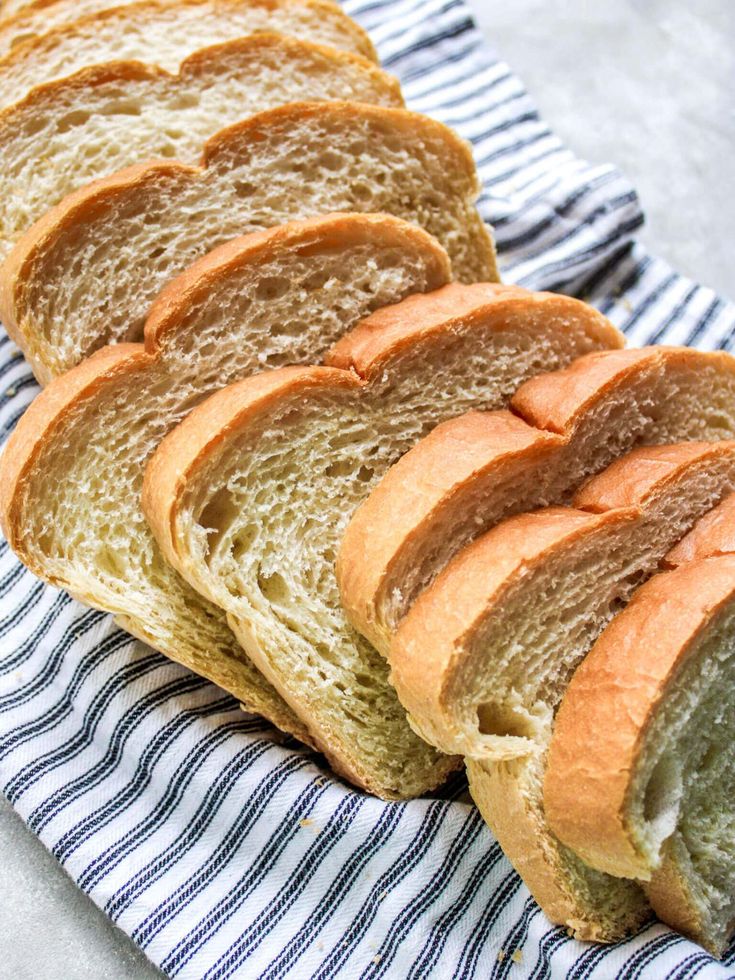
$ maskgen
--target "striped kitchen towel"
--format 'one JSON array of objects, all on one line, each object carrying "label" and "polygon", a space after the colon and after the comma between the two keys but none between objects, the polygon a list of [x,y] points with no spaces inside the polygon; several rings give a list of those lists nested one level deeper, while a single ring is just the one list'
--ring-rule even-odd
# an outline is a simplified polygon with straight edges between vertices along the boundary
[{"label": "striped kitchen towel", "polygon": [[[721,964],[659,923],[624,943],[610,947],[580,944],[549,924],[503,856],[457,780],[439,798],[387,804],[349,789],[320,767],[320,759],[240,711],[231,697],[116,630],[107,617],[34,580],[3,544],[0,550],[0,785],[12,804],[78,883],[168,975],[185,978],[284,977],[457,978],[461,977],[698,978],[713,980],[735,976],[735,949]],[[505,278],[534,288],[561,289],[590,300],[622,327],[634,344],[661,342],[730,349],[735,332],[735,307],[648,255],[632,238],[642,219],[635,191],[612,166],[591,166],[575,157],[543,123],[517,77],[487,50],[462,0],[347,0],[345,6],[371,33],[386,67],[401,77],[409,105],[453,126],[472,143],[484,186],[481,213],[494,224]],[[7,435],[38,390],[18,351],[4,335],[0,341],[0,371],[4,380],[0,424]]]}]

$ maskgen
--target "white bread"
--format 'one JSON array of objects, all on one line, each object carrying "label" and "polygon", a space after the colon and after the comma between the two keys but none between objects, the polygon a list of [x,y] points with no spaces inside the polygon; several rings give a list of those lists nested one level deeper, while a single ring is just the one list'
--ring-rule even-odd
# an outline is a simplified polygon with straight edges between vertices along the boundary
[{"label": "white bread", "polygon": [[33,88],[23,100],[0,112],[0,147],[4,164],[3,195],[0,201],[0,256],[38,218],[76,188],[137,162],[164,157],[195,165],[206,140],[222,128],[273,107],[300,100],[354,100],[394,107],[403,105],[398,83],[368,60],[350,53],[273,34],[262,33],[201,49],[183,60],[176,75],[136,61],[116,61],[89,67],[63,79]]},{"label": "white bread", "polygon": [[480,187],[469,147],[446,127],[425,117],[402,110],[347,103],[311,103],[281,107],[224,130],[206,144],[201,170],[170,162],[133,167],[76,193],[39,221],[12,253],[1,272],[0,319],[27,356],[39,380],[48,381],[106,342],[139,339],[149,303],[167,282],[200,255],[237,234],[328,211],[385,211],[422,225],[448,248],[457,279],[497,279],[493,242],[474,205]]},{"label": "white bread", "polygon": [[269,31],[346,50],[377,62],[375,50],[366,33],[336,5],[326,0],[148,0],[121,5],[113,1],[106,4],[109,9],[82,10],[77,0],[57,0],[44,8],[31,7],[0,23],[0,99],[5,106],[19,100],[33,86],[69,75],[89,65],[119,60],[138,60],[176,72],[183,58],[201,48],[261,31]]},{"label": "white bread", "polygon": [[3,526],[10,545],[31,570],[85,602],[114,614],[119,624],[164,653],[224,687],[251,709],[307,741],[308,733],[240,649],[220,610],[201,598],[164,562],[139,508],[144,465],[162,437],[198,401],[218,387],[263,367],[318,358],[335,340],[373,310],[417,292],[435,289],[450,280],[449,259],[437,243],[422,231],[387,215],[339,215],[313,219],[235,240],[207,255],[173,282],[154,305],[146,325],[146,344],[109,346],[51,384],[32,404],[10,439],[0,464],[0,500]]},{"label": "white bread", "polygon": [[[599,314],[577,301],[549,294],[529,300],[528,293],[513,287],[453,284],[433,294],[412,298],[372,316],[338,344],[326,359],[329,368],[289,369],[233,385],[205,402],[163,442],[148,466],[142,504],[165,555],[193,586],[228,612],[230,624],[250,656],[308,727],[312,739],[350,780],[386,797],[423,793],[442,780],[453,760],[435,756],[431,765],[428,747],[412,733],[388,679],[385,661],[348,627],[340,606],[333,566],[341,534],[351,512],[389,465],[437,422],[472,405],[492,407],[503,403],[522,380],[549,364],[567,362],[583,349],[621,344],[621,337]],[[538,303],[544,305],[545,317],[534,316]]]},{"label": "white bread", "polygon": [[600,471],[633,446],[735,437],[735,358],[723,352],[707,353],[685,348],[651,347],[589,354],[565,369],[529,380],[512,398],[509,412],[469,413],[439,426],[392,467],[355,514],[346,531],[339,554],[338,573],[342,599],[352,624],[387,656],[392,635],[416,599],[463,546],[508,516],[546,505],[566,503],[585,478]]},{"label": "white bread", "polygon": [[544,806],[549,825],[558,838],[592,866],[613,875],[641,879],[659,917],[721,957],[735,928],[735,867],[733,821],[735,766],[732,755],[735,723],[732,695],[735,684],[735,558],[732,552],[732,520],[735,510],[733,494],[695,527],[664,563],[679,566],[651,578],[606,629],[574,675],[556,716],[545,782]]},{"label": "white bread", "polygon": [[417,731],[444,750],[467,754],[471,790],[501,845],[551,919],[572,928],[579,938],[616,939],[647,914],[637,885],[613,877],[604,882],[556,840],[545,824],[542,793],[545,757],[556,710],[571,675],[610,619],[628,600],[639,583],[656,571],[664,554],[704,514],[735,487],[735,441],[640,448],[619,460],[577,492],[573,508],[550,508],[508,519],[463,550],[419,599],[398,630],[391,648],[392,679]]}]

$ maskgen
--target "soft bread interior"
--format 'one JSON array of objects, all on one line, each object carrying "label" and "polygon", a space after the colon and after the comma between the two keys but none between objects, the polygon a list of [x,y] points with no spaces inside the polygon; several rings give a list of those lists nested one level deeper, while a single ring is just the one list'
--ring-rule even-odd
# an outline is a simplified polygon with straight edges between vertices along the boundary
[{"label": "soft bread interior", "polygon": [[[391,479],[395,494],[406,496],[417,486],[414,508],[404,524],[403,537],[385,542],[372,533],[372,514],[358,512],[344,540],[357,554],[374,553],[382,575],[365,584],[358,578],[360,592],[353,597],[348,589],[342,593],[348,609],[355,603],[365,604],[362,616],[369,636],[387,657],[391,636],[421,593],[427,589],[455,555],[472,540],[507,517],[547,505],[568,503],[582,482],[637,445],[667,444],[688,440],[710,441],[735,437],[735,370],[710,356],[691,351],[691,358],[659,357],[593,401],[567,434],[548,433],[544,441],[533,433],[514,435],[517,453],[501,459],[502,438],[488,436],[487,463],[497,462],[482,469],[480,452],[474,473],[467,475],[456,466],[456,481],[451,483],[456,456],[452,452],[452,440],[473,439],[472,427],[482,420],[458,420],[446,435],[446,457],[442,474],[443,498],[425,493],[424,485],[432,482],[438,451],[420,444],[388,473],[384,485]],[[391,507],[388,494],[380,497],[380,508]],[[494,422],[488,417],[483,424],[488,431]],[[507,449],[513,449],[513,438],[507,437]],[[528,444],[518,444],[522,435]]]},{"label": "soft bread interior", "polygon": [[[420,718],[416,725],[445,751],[457,751],[479,760],[508,758],[543,749],[548,743],[553,717],[573,672],[612,617],[627,603],[637,587],[656,571],[663,556],[699,519],[735,487],[735,455],[727,450],[713,458],[708,456],[688,467],[682,477],[664,486],[640,506],[586,515],[580,511],[581,532],[574,528],[536,562],[525,563],[512,571],[462,638],[461,659],[448,675],[443,695],[447,718],[431,732]],[[500,549],[514,518],[476,543],[477,571],[492,558],[496,543]],[[534,539],[534,517],[524,519],[525,534]],[[409,630],[413,617],[420,617],[422,606],[419,602],[404,623]],[[396,636],[395,656],[401,657],[403,626]],[[547,512],[539,510],[536,522],[541,527]],[[402,683],[411,684],[410,674],[400,674]],[[440,576],[434,588],[440,593],[444,581]],[[446,572],[447,580],[454,572],[451,564]],[[418,640],[407,632],[411,645]]]},{"label": "soft bread interior", "polygon": [[[631,783],[629,821],[631,836],[653,871],[648,887],[654,906],[670,924],[695,937],[718,956],[724,951],[735,924],[735,763],[732,752],[735,725],[731,694],[735,687],[735,602],[731,601],[698,638],[696,655],[690,655],[674,684],[670,684],[647,729]],[[687,905],[672,903],[671,876],[678,878],[678,889],[687,893]],[[697,924],[687,920],[685,909]]]},{"label": "soft bread interior", "polygon": [[118,60],[139,60],[175,72],[186,56],[201,48],[261,31],[271,31],[353,52],[375,60],[374,50],[366,34],[334,4],[317,0],[201,0],[159,0],[129,3],[111,0],[104,4],[97,0],[57,0],[42,7],[30,6],[11,21],[0,21],[0,89],[7,103],[19,101],[30,87],[71,74],[89,65]]},{"label": "soft bread interior", "polygon": [[471,159],[464,145],[442,125],[405,112],[376,112],[362,105],[297,106],[261,116],[250,124],[222,134],[211,147],[207,168],[199,173],[180,168],[153,168],[119,183],[97,200],[94,194],[39,239],[12,267],[3,313],[40,378],[55,376],[107,341],[139,338],[149,304],[165,283],[195,259],[219,243],[244,232],[330,211],[384,211],[428,228],[450,251],[456,278],[473,281],[496,278],[491,238],[473,206],[478,189]]},{"label": "soft bread interior", "polygon": [[220,129],[259,112],[294,101],[343,99],[398,107],[403,103],[397,83],[367,60],[352,54],[272,34],[260,34],[199,50],[183,62],[177,76],[136,62],[117,61],[89,68],[70,77],[32,90],[25,99],[0,114],[0,146],[3,151],[5,192],[0,201],[0,243],[2,256],[30,225],[74,189],[135,163],[162,157],[197,164],[205,141]]},{"label": "soft bread interior", "polygon": [[[329,218],[305,228],[293,227],[280,247],[265,248],[228,277],[212,282],[190,314],[163,334],[163,351],[146,359],[138,353],[129,370],[113,380],[104,380],[94,396],[78,403],[61,424],[51,423],[33,467],[16,494],[17,537],[33,568],[85,601],[118,615],[124,626],[160,650],[220,684],[249,706],[305,738],[306,732],[246,658],[226,625],[224,614],[202,598],[165,563],[139,508],[145,463],[165,434],[206,394],[236,378],[288,360],[316,359],[347,329],[378,307],[447,282],[448,266],[440,249],[427,237],[392,219],[354,217]],[[22,421],[11,442],[30,443],[35,433],[25,431]],[[60,379],[40,397],[54,397],[67,380]]]},{"label": "soft bread interior", "polygon": [[574,349],[591,342],[541,319],[530,330],[523,318],[498,330],[491,319],[457,324],[412,345],[376,370],[367,387],[343,382],[286,394],[239,430],[227,428],[187,476],[172,519],[178,566],[201,591],[228,611],[231,625],[256,663],[308,726],[312,736],[340,769],[385,796],[407,795],[425,790],[429,747],[410,734],[404,713],[389,682],[386,662],[348,624],[340,604],[334,566],[340,538],[352,512],[390,464],[436,423],[472,405],[490,407],[504,403],[522,380],[549,363],[572,358]]},{"label": "soft bread interior", "polygon": [[548,831],[543,806],[544,757],[538,755],[504,762],[481,762],[466,760],[471,796],[511,862],[551,921],[567,926],[578,939],[608,942],[618,940],[643,924],[652,914],[640,885],[630,880],[613,877],[588,867],[574,852],[564,846]]},{"label": "soft bread interior", "polygon": [[[590,511],[569,511],[568,530],[545,543],[540,529],[564,518],[562,508],[511,519],[471,546],[437,581],[433,591],[440,592],[451,575],[469,582],[495,561],[508,561],[509,574],[492,590],[490,599],[462,630],[461,611],[452,626],[460,646],[441,692],[441,722],[422,714],[415,727],[446,750],[465,751],[469,756],[473,794],[503,848],[551,919],[574,928],[581,938],[619,938],[646,914],[637,887],[588,868],[556,840],[545,820],[542,783],[555,712],[573,671],[607,623],[629,599],[639,583],[656,571],[663,556],[701,517],[731,491],[735,477],[735,444],[725,443],[714,455],[703,445],[686,447],[686,464],[661,482],[661,461],[673,459],[677,447],[640,451],[617,465],[579,495]],[[402,661],[402,643],[420,645],[423,631],[401,636],[428,601],[423,596],[396,635],[397,688],[414,712],[419,702],[413,692],[407,700],[406,687],[413,676]],[[649,796],[649,806],[658,807],[660,828],[670,823],[677,785],[662,766]],[[539,561],[532,560],[534,545],[517,565],[504,557],[513,542],[509,531],[522,524],[524,537],[533,540],[535,522]],[[433,632],[442,603],[434,596],[431,617],[421,625],[427,637]],[[605,510],[605,501],[625,497],[631,506]]]}]

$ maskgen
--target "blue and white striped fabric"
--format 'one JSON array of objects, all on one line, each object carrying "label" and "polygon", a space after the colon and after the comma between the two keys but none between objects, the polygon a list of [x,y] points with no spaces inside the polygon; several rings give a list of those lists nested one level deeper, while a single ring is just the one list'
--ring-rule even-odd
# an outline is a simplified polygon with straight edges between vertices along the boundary
[{"label": "blue and white striped fabric", "polygon": [[[7,797],[80,885],[171,976],[188,978],[259,977],[483,978],[564,976],[578,978],[722,978],[735,976],[735,948],[721,964],[662,926],[654,925],[616,948],[581,944],[549,925],[501,853],[457,780],[441,798],[389,805],[350,790],[322,770],[317,758],[240,711],[231,697],[115,630],[107,616],[87,609],[32,578],[3,544],[0,554],[0,784]],[[443,120],[472,142],[484,186],[481,211],[495,226],[505,278],[536,288],[562,289],[591,300],[627,332],[633,344],[663,342],[729,349],[734,345],[735,308],[645,253],[631,238],[642,219],[635,191],[612,166],[590,166],[572,156],[541,120],[518,79],[487,51],[462,0],[348,0],[344,6],[371,32],[385,65],[402,79],[409,105]],[[5,336],[0,343],[0,424],[7,435],[37,391],[30,372]]]}]

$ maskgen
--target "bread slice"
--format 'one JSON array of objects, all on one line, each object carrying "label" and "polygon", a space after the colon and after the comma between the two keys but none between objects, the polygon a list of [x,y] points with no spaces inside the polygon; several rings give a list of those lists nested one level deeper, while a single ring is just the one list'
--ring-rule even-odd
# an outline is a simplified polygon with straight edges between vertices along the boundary
[{"label": "bread slice", "polygon": [[201,170],[172,162],[133,167],[72,195],[36,225],[14,251],[3,269],[0,317],[43,382],[70,367],[105,342],[139,339],[147,308],[164,284],[208,249],[240,233],[327,211],[385,211],[422,225],[448,248],[458,279],[497,279],[492,239],[474,207],[479,187],[470,148],[442,124],[406,111],[346,103],[310,103],[281,107],[221,132],[207,143]]},{"label": "bread slice", "polygon": [[463,546],[508,516],[546,505],[567,503],[579,484],[634,446],[735,437],[735,358],[723,352],[707,353],[685,348],[651,347],[589,354],[564,369],[529,380],[511,399],[511,411],[467,414],[439,426],[392,467],[355,514],[345,533],[337,566],[342,599],[352,624],[388,657],[391,637],[415,600]]},{"label": "bread slice", "polygon": [[[39,14],[19,18],[20,23],[0,23],[0,107],[6,107],[20,100],[34,86],[59,80],[90,66],[112,61],[135,60],[176,72],[186,57],[205,47],[241,38],[259,31],[274,32],[352,52],[376,61],[374,49],[363,30],[334,4],[317,0],[153,0],[98,12],[44,31]],[[29,20],[37,23],[37,36],[28,36]],[[61,0],[60,5],[70,11],[70,7]]]},{"label": "bread slice", "polygon": [[683,561],[684,549],[692,549],[698,556],[656,576],[639,589],[626,609],[607,627],[572,679],[556,717],[545,782],[545,809],[551,830],[591,866],[617,876],[643,880],[655,911],[666,922],[721,957],[735,928],[735,839],[733,813],[735,766],[732,756],[735,720],[730,692],[735,688],[735,565],[731,527],[735,504],[734,494],[696,526],[669,557],[669,563]]},{"label": "bread slice", "polygon": [[7,541],[34,573],[96,607],[113,613],[121,626],[162,652],[221,685],[253,710],[306,741],[308,733],[239,647],[220,610],[201,598],[164,562],[139,508],[145,462],[164,435],[199,401],[217,387],[262,368],[300,360],[316,360],[340,335],[375,309],[414,293],[436,289],[450,280],[447,254],[426,233],[393,217],[377,215],[337,215],[313,219],[248,236],[223,245],[173,281],[154,306],[146,325],[146,343],[105,348],[50,385],[32,404],[9,441],[0,466],[1,514]]},{"label": "bread slice", "polygon": [[198,161],[204,142],[222,128],[273,107],[300,100],[348,99],[394,107],[403,105],[398,83],[368,60],[350,53],[277,35],[263,33],[200,49],[182,62],[177,75],[136,61],[116,61],[86,68],[69,77],[35,88],[21,101],[0,112],[0,147],[4,162],[4,191],[0,208],[0,238],[4,250],[41,215],[76,188],[135,163],[154,158],[171,158],[193,164]]},{"label": "bread slice", "polygon": [[578,492],[573,508],[549,508],[509,519],[463,550],[416,603],[398,630],[391,649],[392,679],[417,731],[444,750],[467,754],[471,791],[499,841],[550,918],[572,928],[580,939],[618,939],[647,914],[637,885],[614,878],[603,881],[557,841],[545,823],[542,789],[546,754],[556,710],[571,675],[610,619],[628,600],[638,584],[654,572],[665,553],[704,514],[735,487],[735,441],[640,448],[617,461]]},{"label": "bread slice", "polygon": [[[333,348],[323,368],[288,369],[234,385],[208,400],[165,440],[148,466],[142,504],[165,555],[193,586],[227,611],[232,628],[256,664],[297,713],[334,766],[356,783],[383,797],[417,795],[440,783],[455,760],[435,755],[412,733],[388,679],[385,661],[348,627],[340,606],[333,566],[341,534],[350,514],[388,465],[437,422],[472,405],[501,405],[522,380],[546,365],[567,362],[584,349],[622,343],[619,334],[597,313],[577,301],[549,294],[526,305],[527,294],[514,287],[453,284],[434,294],[412,298],[372,316]],[[524,316],[538,302],[545,303],[545,317]]]}]

